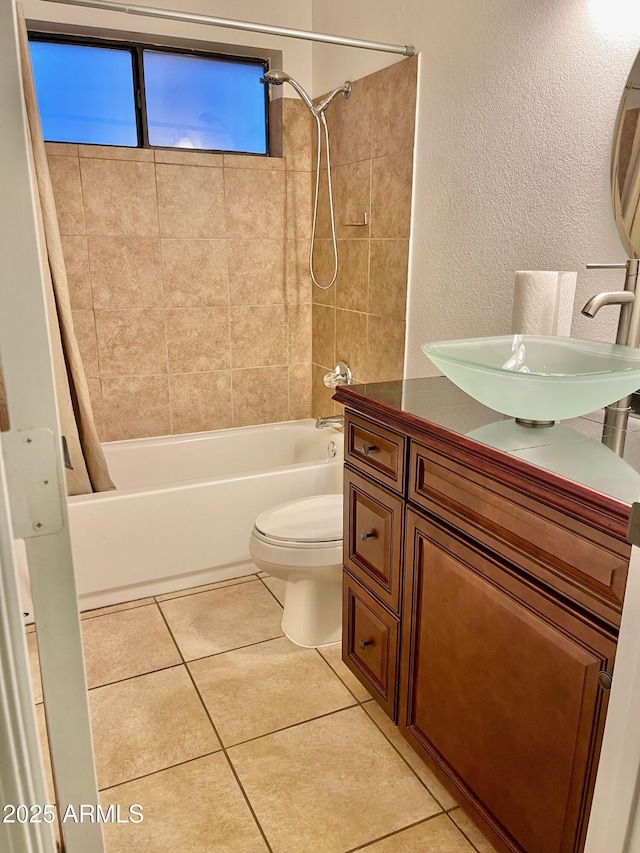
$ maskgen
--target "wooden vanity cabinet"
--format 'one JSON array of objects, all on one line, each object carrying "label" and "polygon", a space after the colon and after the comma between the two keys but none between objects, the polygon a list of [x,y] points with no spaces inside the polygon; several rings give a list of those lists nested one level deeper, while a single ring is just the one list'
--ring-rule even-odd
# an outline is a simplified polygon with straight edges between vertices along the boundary
[{"label": "wooden vanity cabinet", "polygon": [[[341,390],[336,398],[348,406],[345,420],[344,661],[394,720],[404,736],[500,852],[517,853],[578,853],[583,849],[602,736],[630,551],[625,539],[625,507],[592,491],[466,439],[373,404]],[[373,465],[362,445],[380,448],[381,460]]]}]

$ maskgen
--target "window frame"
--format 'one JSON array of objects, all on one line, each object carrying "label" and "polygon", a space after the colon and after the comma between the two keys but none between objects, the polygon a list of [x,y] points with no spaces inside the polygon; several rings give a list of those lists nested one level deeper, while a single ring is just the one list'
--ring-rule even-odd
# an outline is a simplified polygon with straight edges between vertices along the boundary
[{"label": "window frame", "polygon": [[[137,136],[138,142],[137,146],[109,146],[132,150],[144,149],[174,151],[192,150],[197,153],[224,154],[236,154],[240,156],[270,157],[269,99],[268,86],[264,84],[264,107],[266,151],[262,153],[222,149],[198,148],[183,149],[176,146],[152,146],[149,141],[143,54],[145,50],[176,55],[184,55],[205,59],[247,64],[257,66],[262,65],[263,73],[269,69],[270,59],[264,57],[232,52],[225,52],[151,42],[124,39],[77,35],[28,28],[28,41],[33,41],[123,50],[130,54],[132,62],[132,77]],[[60,140],[45,140],[49,142],[60,142],[71,144]],[[102,143],[80,143],[91,145],[99,145]]]}]

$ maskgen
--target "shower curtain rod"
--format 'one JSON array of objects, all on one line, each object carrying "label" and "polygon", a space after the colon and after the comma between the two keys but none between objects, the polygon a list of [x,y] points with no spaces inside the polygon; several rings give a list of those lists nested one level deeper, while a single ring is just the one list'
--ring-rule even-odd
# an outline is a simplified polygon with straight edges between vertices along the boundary
[{"label": "shower curtain rod", "polygon": [[135,15],[194,23],[300,39],[404,55],[412,57],[415,53],[415,47],[410,45],[400,45],[363,40],[268,25],[185,12],[111,2],[111,0],[42,0],[46,2],[53,2],[67,5],[94,8],[126,13]]}]

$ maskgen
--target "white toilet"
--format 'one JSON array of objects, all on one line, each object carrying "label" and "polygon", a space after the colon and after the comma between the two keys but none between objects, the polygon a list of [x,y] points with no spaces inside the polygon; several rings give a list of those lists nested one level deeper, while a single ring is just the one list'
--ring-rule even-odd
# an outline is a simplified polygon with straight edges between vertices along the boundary
[{"label": "white toilet", "polygon": [[256,518],[249,544],[249,551],[254,562],[260,569],[287,582],[282,628],[286,636],[296,644],[306,647],[315,647],[340,642],[342,621],[343,499],[341,493],[303,498],[276,506],[262,513]]}]

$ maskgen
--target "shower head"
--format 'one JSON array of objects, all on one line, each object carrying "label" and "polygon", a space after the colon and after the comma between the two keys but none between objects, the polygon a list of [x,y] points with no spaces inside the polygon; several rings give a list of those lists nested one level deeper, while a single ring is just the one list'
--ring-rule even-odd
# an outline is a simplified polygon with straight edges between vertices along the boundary
[{"label": "shower head", "polygon": [[290,75],[281,70],[275,69],[264,73],[263,82],[276,85],[282,85],[283,83],[291,81]]},{"label": "shower head", "polygon": [[264,73],[263,82],[275,85],[281,85],[287,82],[294,88],[316,119],[318,118],[318,114],[310,98],[303,88],[290,75],[283,71],[278,69],[274,69]]}]

